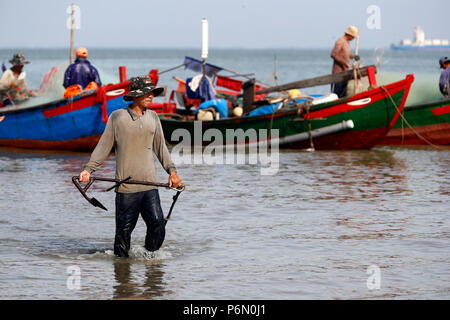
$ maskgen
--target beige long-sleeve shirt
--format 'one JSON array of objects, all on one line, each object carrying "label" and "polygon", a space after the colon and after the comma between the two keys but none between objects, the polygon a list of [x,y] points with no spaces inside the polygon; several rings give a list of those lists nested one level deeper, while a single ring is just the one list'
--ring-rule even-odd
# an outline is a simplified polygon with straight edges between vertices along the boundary
[{"label": "beige long-sleeve shirt", "polygon": [[26,99],[31,96],[31,92],[28,87],[25,77],[20,79],[10,68],[5,71],[0,79],[0,94],[2,101],[10,96],[13,101],[21,101]]},{"label": "beige long-sleeve shirt", "polygon": [[[84,169],[91,173],[98,169],[103,163],[111,151],[114,146],[115,150],[116,162],[116,179],[124,179],[131,175],[133,180],[156,182],[156,173],[153,154],[154,152],[167,173],[176,172],[176,168],[172,161],[166,145],[159,117],[153,110],[145,110],[142,116],[139,116],[129,108],[120,109],[113,112],[108,119],[105,130],[92,154],[89,162]],[[126,184],[122,184],[117,190],[117,192],[126,193],[131,193],[155,189],[156,187],[142,185]]]},{"label": "beige long-sleeve shirt", "polygon": [[343,36],[337,40],[333,49],[331,53],[331,57],[334,61],[332,71],[333,74],[345,71],[349,69],[350,65],[350,60],[354,57],[351,53],[350,46],[349,42],[346,40],[345,36]]}]

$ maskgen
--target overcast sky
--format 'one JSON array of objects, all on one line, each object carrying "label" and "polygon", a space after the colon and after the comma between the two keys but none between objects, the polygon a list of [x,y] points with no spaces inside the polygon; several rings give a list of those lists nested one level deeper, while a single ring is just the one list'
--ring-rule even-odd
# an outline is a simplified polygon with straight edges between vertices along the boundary
[{"label": "overcast sky", "polygon": [[[426,39],[450,39],[450,25],[448,0],[350,0],[346,1],[324,0],[292,1],[284,0],[176,0],[74,0],[73,3],[80,7],[80,29],[75,31],[75,46],[124,48],[132,47],[179,48],[199,48],[201,44],[201,18],[207,18],[209,22],[209,39],[210,47],[223,48],[329,48],[337,38],[341,36],[348,25],[357,25],[360,29],[360,48],[386,47],[403,39],[413,37],[413,30],[416,25],[424,28]],[[0,48],[43,47],[68,47],[70,43],[70,33],[65,24],[70,16],[66,10],[73,1],[55,0],[16,0],[12,1],[0,0]]]}]

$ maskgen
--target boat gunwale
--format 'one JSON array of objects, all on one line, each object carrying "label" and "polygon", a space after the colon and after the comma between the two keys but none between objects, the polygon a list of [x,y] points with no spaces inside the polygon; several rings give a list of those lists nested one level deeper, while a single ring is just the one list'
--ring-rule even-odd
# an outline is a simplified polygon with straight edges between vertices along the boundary
[{"label": "boat gunwale", "polygon": [[405,111],[414,109],[419,108],[430,107],[434,105],[438,105],[448,103],[450,104],[450,96],[449,98],[436,100],[429,102],[416,104],[410,105],[405,106],[404,109]]},{"label": "boat gunwale", "polygon": [[[68,98],[64,98],[57,100],[52,101],[41,104],[24,107],[20,107],[20,104],[15,106],[11,106],[0,108],[0,116],[5,115],[17,113],[24,112],[37,109],[46,109],[54,107],[60,106],[74,102],[93,95],[97,94],[98,89],[94,89],[82,93],[76,96]],[[128,86],[128,82],[129,81],[115,84],[109,84],[100,88],[105,88],[106,92],[116,90],[121,87]],[[98,103],[92,104],[94,105]]]},{"label": "boat gunwale", "polygon": [[[290,108],[288,109],[276,111],[270,114],[251,116],[245,116],[221,119],[215,120],[203,121],[203,125],[223,124],[230,123],[255,121],[264,119],[290,115],[297,112],[297,108]],[[384,95],[380,85],[376,87],[354,95],[323,103],[317,105],[311,106],[310,112],[322,110],[336,105],[343,104],[361,99],[365,97],[374,95],[378,90]],[[413,82],[415,77],[411,74],[409,74],[403,79],[383,86],[388,90],[398,87],[401,87]],[[162,113],[159,117],[161,121],[176,123],[183,123],[190,124],[198,120],[180,120],[166,117]]]}]

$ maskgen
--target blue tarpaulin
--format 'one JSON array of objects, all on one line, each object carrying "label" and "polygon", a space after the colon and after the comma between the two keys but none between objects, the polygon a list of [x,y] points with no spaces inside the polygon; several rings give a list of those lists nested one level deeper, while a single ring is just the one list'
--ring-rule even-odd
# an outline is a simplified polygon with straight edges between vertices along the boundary
[{"label": "blue tarpaulin", "polygon": [[204,76],[202,76],[198,84],[198,87],[193,91],[190,85],[191,81],[192,83],[193,78],[187,78],[186,83],[186,91],[188,98],[195,99],[200,99],[202,102],[210,100],[216,99],[216,97],[212,85],[208,79]]},{"label": "blue tarpaulin", "polygon": [[[273,104],[265,105],[254,110],[249,113],[248,116],[254,116],[259,115],[270,114],[277,110],[277,108],[283,103],[275,103]],[[307,101],[307,99],[296,99],[296,102],[299,103]],[[317,94],[312,94],[311,97],[319,97],[323,95]]]},{"label": "blue tarpaulin", "polygon": [[201,103],[195,113],[196,115],[200,109],[209,108],[209,107],[213,107],[219,112],[220,116],[220,118],[227,118],[228,116],[228,105],[227,100],[223,99],[215,100],[216,99],[212,100],[211,100]]},{"label": "blue tarpaulin", "polygon": [[216,98],[213,87],[212,86],[209,80],[208,80],[204,75],[200,81],[200,82],[198,90],[199,96],[202,102],[203,101],[207,101],[211,100],[216,99]]},{"label": "blue tarpaulin", "polygon": [[191,82],[193,78],[191,77],[189,78],[188,79],[187,77],[185,86],[186,90],[186,93],[188,97],[188,98],[193,99],[198,99],[200,98],[199,96],[198,89],[197,87],[196,91],[192,91],[189,85]]},{"label": "blue tarpaulin", "polygon": [[275,104],[271,104],[260,107],[252,111],[247,115],[250,116],[255,116],[259,115],[270,114],[274,112],[274,110],[276,110],[278,106],[282,105],[281,103],[277,103]]},{"label": "blue tarpaulin", "polygon": [[[185,67],[186,68],[199,73],[202,73],[202,61],[189,57],[186,56],[184,61]],[[222,70],[222,68],[211,64],[206,63],[205,66],[205,74],[210,77]]]}]

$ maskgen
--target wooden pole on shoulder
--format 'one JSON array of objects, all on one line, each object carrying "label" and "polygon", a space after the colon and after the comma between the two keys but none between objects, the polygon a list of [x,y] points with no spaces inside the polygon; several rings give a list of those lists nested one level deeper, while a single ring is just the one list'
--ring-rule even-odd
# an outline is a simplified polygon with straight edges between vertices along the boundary
[{"label": "wooden pole on shoulder", "polygon": [[[350,80],[354,78],[353,70],[348,70],[339,73],[328,75],[307,79],[296,81],[260,90],[255,93],[256,95],[274,92],[281,91],[286,91],[292,89],[299,89],[306,88],[323,85],[340,82],[346,81]],[[375,66],[369,66],[367,67],[362,67],[359,72],[362,77],[367,76],[367,68],[373,67],[375,74],[376,70]]]},{"label": "wooden pole on shoulder", "polygon": [[[357,68],[357,62],[354,58],[353,63],[353,71],[354,83],[353,94],[356,94],[356,92],[358,85]],[[356,37],[355,51],[355,55],[358,55],[359,47],[359,33]]]}]

